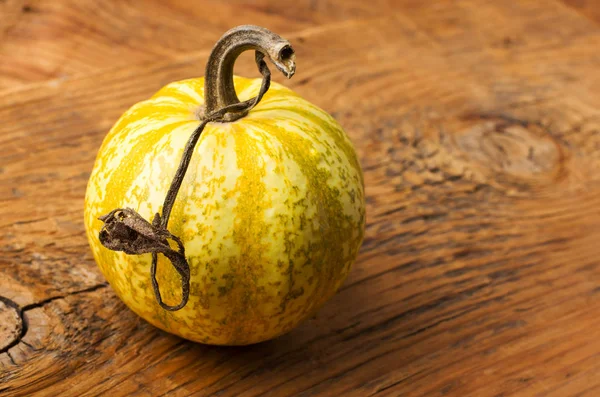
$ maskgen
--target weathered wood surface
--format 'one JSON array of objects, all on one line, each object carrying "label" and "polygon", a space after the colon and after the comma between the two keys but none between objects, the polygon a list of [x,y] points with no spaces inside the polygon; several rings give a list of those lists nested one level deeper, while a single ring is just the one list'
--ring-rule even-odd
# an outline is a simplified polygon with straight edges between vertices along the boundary
[{"label": "weathered wood surface", "polygon": [[[600,56],[600,15],[593,1],[330,1],[297,0],[291,5],[273,1],[41,1],[0,0],[0,345],[0,396],[151,395],[353,395],[600,396]],[[91,257],[84,234],[82,218],[83,195],[94,157],[105,132],[124,110],[170,81],[200,75],[211,45],[228,27],[248,22],[264,25],[286,36],[296,48],[299,73],[286,85],[338,117],[355,143],[364,168],[368,199],[367,237],[355,267],[339,294],[313,319],[277,340],[249,347],[221,348],[189,343],[153,328],[128,310],[105,283]],[[238,74],[256,75],[250,56],[238,66]]]}]

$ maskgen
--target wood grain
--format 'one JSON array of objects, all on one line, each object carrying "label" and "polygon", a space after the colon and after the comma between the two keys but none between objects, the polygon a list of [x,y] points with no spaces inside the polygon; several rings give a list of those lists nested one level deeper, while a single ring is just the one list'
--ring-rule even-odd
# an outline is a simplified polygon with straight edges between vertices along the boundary
[{"label": "wood grain", "polygon": [[[85,186],[97,148],[112,123],[133,103],[146,98],[167,82],[200,74],[211,44],[228,27],[242,21],[243,15],[206,16],[203,1],[190,13],[201,22],[187,26],[175,17],[186,2],[110,3],[94,23],[110,20],[130,42],[119,42],[110,27],[80,36],[98,45],[97,59],[89,49],[73,49],[74,38],[63,36],[41,41],[40,36],[15,34],[2,43],[0,121],[0,297],[0,394],[8,396],[156,395],[301,395],[596,396],[600,391],[600,225],[600,59],[594,51],[600,44],[600,29],[594,19],[572,5],[556,1],[506,2],[465,0],[450,2],[372,2],[368,9],[359,2],[296,2],[291,9],[267,2],[214,5],[216,10],[242,9],[258,22],[284,33],[297,50],[298,73],[287,85],[336,116],[355,143],[364,169],[368,200],[367,235],[358,261],[345,285],[317,316],[289,334],[267,343],[241,348],[221,348],[189,343],[153,328],[130,312],[106,285],[88,250],[81,217]],[[85,19],[97,6],[84,2],[36,2],[30,5],[64,10],[74,22]],[[48,51],[50,62],[27,71],[23,66],[35,58],[24,49],[8,59],[19,40],[29,40],[39,50]],[[22,20],[13,29],[32,32],[49,25]],[[251,57],[244,58],[237,69],[240,74],[256,76]],[[167,37],[192,37],[193,42],[171,47]],[[47,17],[57,34],[64,19]],[[133,15],[140,17],[135,27],[122,22]],[[149,46],[138,49],[146,34]],[[328,15],[329,7],[345,11]]]},{"label": "wood grain", "polygon": [[301,29],[319,26],[325,22],[383,15],[392,8],[383,0],[377,0],[368,4],[358,0],[330,2],[318,2],[311,0],[288,2],[260,1],[262,2],[205,0],[191,2],[183,0],[110,1],[100,2],[73,0],[0,0],[0,89],[18,86],[28,82],[43,81],[52,78],[65,79],[102,68],[122,66],[137,62],[151,61],[159,58],[170,59],[184,52],[210,49],[215,42],[215,38],[236,25],[250,23],[264,26],[283,35]]}]

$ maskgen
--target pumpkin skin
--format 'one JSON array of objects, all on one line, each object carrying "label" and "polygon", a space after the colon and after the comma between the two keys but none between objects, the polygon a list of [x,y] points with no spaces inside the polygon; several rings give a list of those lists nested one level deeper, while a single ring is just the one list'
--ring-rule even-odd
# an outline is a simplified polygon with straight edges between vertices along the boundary
[{"label": "pumpkin skin", "polygon": [[[229,123],[209,123],[201,135],[172,211],[167,229],[183,241],[191,272],[189,301],[183,309],[173,312],[162,309],[156,301],[150,281],[151,254],[131,255],[109,250],[101,245],[98,236],[103,224],[98,218],[116,208],[132,208],[149,221],[161,210],[165,196],[179,163],[186,142],[199,123],[196,113],[204,102],[204,77],[171,83],[160,90],[150,99],[137,104],[124,113],[107,135],[99,151],[88,185],[85,201],[85,226],[94,257],[104,275],[121,300],[138,315],[159,328],[193,341],[219,345],[242,345],[260,342],[284,334],[315,313],[338,289],[346,277],[356,257],[364,235],[365,212],[363,175],[353,146],[339,124],[327,113],[306,101],[290,90],[274,82],[260,103],[243,118]],[[176,304],[181,299],[181,283],[179,275],[164,256],[159,255],[156,277],[165,303]],[[260,89],[261,79],[246,79],[235,76],[234,85],[241,101],[254,97]]]}]

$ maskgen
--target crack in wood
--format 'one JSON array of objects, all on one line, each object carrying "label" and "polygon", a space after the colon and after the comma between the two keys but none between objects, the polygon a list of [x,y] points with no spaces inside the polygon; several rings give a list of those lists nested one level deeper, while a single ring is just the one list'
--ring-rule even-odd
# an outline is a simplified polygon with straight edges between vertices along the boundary
[{"label": "crack in wood", "polygon": [[11,342],[4,347],[0,349],[0,354],[6,353],[13,364],[16,364],[13,358],[10,354],[10,349],[22,342],[28,346],[32,346],[21,340],[26,336],[28,329],[28,322],[26,312],[33,309],[42,307],[47,304],[54,301],[83,293],[92,292],[107,287],[108,283],[104,282],[81,290],[73,291],[63,295],[55,296],[33,303],[20,307],[17,303],[10,299],[2,296],[0,296],[0,301],[9,307],[13,308],[19,316],[21,323],[21,329],[19,335]]},{"label": "crack in wood", "polygon": [[66,297],[83,293],[96,291],[96,290],[107,287],[109,283],[101,283],[88,288],[76,291],[71,292],[64,295],[56,296],[45,299],[41,301],[30,304],[22,307],[21,311],[25,312],[32,309],[41,307],[53,301],[66,298]]},{"label": "crack in wood", "polygon": [[16,363],[14,359],[8,350],[7,352],[6,350],[6,353],[10,360],[13,365],[16,365]]}]

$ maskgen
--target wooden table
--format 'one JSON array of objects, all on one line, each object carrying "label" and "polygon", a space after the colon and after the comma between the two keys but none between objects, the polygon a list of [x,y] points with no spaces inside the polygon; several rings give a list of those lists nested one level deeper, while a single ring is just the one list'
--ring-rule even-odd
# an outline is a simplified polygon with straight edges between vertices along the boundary
[{"label": "wooden table", "polygon": [[[301,395],[600,396],[600,3],[591,0],[507,1],[334,0],[256,1],[180,1],[3,0],[0,9],[0,396],[162,395]],[[155,329],[126,308],[107,285],[90,255],[82,220],[84,190],[99,145],[113,122],[132,104],[146,98],[167,82],[202,75],[209,49],[224,31],[243,22],[265,26],[289,39],[297,51],[298,72],[290,82],[277,79],[336,116],[355,143],[365,172],[368,220],[362,252],[342,289],[315,317],[287,335],[260,345],[231,348],[196,345]],[[257,77],[251,55],[244,55],[236,73]]]}]

